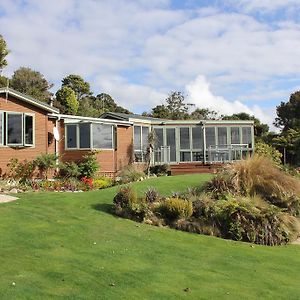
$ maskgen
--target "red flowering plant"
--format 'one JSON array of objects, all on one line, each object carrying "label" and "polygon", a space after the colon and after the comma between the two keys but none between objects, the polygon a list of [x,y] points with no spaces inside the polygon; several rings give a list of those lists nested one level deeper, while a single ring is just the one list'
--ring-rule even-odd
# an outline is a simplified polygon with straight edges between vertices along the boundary
[{"label": "red flowering plant", "polygon": [[83,177],[81,178],[81,182],[82,182],[86,185],[87,189],[93,189],[93,180],[92,178]]}]

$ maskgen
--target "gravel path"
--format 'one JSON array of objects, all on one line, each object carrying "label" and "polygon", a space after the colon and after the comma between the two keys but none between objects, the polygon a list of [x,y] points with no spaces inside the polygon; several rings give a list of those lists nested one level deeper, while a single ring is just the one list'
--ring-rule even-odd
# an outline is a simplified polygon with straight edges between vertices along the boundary
[{"label": "gravel path", "polygon": [[19,198],[11,196],[4,194],[0,194],[0,203],[5,203],[13,201],[20,199]]}]

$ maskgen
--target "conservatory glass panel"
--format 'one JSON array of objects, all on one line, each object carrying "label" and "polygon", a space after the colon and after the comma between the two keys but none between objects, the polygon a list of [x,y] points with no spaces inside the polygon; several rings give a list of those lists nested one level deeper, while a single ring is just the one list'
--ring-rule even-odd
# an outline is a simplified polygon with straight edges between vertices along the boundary
[{"label": "conservatory glass panel", "polygon": [[175,128],[167,128],[166,130],[167,146],[171,147],[170,148],[170,156],[169,158],[171,162],[175,162],[176,160],[176,143]]},{"label": "conservatory glass panel", "polygon": [[251,127],[243,127],[242,130],[242,143],[245,144],[249,145],[250,149],[252,146],[252,138]]},{"label": "conservatory glass panel", "polygon": [[180,130],[180,149],[190,149],[190,142],[189,127],[181,127]]},{"label": "conservatory glass panel", "polygon": [[141,127],[139,126],[134,126],[134,150],[141,150]]},{"label": "conservatory glass panel", "polygon": [[231,127],[231,143],[234,144],[240,144],[240,132],[239,127]]},{"label": "conservatory glass panel", "polygon": [[217,128],[218,130],[218,144],[219,146],[223,145],[221,146],[227,145],[227,128],[225,127],[219,127]]},{"label": "conservatory glass panel", "polygon": [[146,151],[148,146],[148,141],[149,131],[149,127],[142,127],[142,147],[143,151]]},{"label": "conservatory glass panel", "polygon": [[206,140],[206,147],[209,148],[211,146],[215,146],[215,127],[207,127],[205,128]]},{"label": "conservatory glass panel", "polygon": [[163,146],[163,128],[154,128],[154,129],[156,136],[156,147],[154,148],[159,148]]},{"label": "conservatory glass panel", "polygon": [[203,131],[201,127],[199,126],[192,128],[192,141],[193,149],[203,149]]}]

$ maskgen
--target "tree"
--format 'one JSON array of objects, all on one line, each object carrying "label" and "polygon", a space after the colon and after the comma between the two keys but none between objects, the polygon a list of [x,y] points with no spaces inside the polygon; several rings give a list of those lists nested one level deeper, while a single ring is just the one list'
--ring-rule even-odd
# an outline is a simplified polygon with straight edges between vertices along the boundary
[{"label": "tree", "polygon": [[148,115],[153,117],[155,118],[170,119],[171,119],[170,113],[166,106],[164,105],[157,105],[156,107],[152,108],[152,112]]},{"label": "tree", "polygon": [[40,72],[24,67],[22,67],[15,71],[11,79],[10,83],[10,87],[20,92],[33,97],[41,101],[48,102],[53,94],[49,90],[53,85],[48,82]]},{"label": "tree", "polygon": [[2,35],[0,35],[0,74],[1,76],[1,72],[4,67],[7,66],[7,62],[6,57],[9,53],[9,50],[7,49],[7,45]]},{"label": "tree", "polygon": [[223,116],[222,119],[225,120],[253,120],[254,122],[254,135],[259,138],[261,138],[265,136],[268,132],[269,131],[269,127],[267,124],[261,123],[261,121],[257,118],[254,116],[249,115],[248,113],[242,112],[243,113],[239,113],[227,116]]},{"label": "tree", "polygon": [[187,119],[188,117],[188,106],[185,102],[184,104],[185,99],[184,95],[180,92],[174,91],[176,92],[171,92],[169,96],[167,97],[166,102],[166,107],[170,113],[171,120],[172,119],[176,120],[181,119]]},{"label": "tree", "polygon": [[74,115],[76,114],[79,106],[79,103],[77,99],[74,91],[69,87],[64,86],[59,90],[56,93],[56,99],[62,106],[62,113],[64,113]]},{"label": "tree", "polygon": [[6,87],[7,86],[9,82],[9,78],[8,78],[4,76],[1,76],[0,74],[0,89],[2,87]]},{"label": "tree", "polygon": [[62,79],[62,87],[68,87],[72,89],[75,93],[78,101],[82,100],[83,98],[91,95],[92,94],[90,90],[90,84],[84,80],[81,76],[72,74]]},{"label": "tree", "polygon": [[255,145],[255,154],[262,156],[268,157],[271,160],[278,166],[280,166],[281,165],[281,161],[282,155],[277,149],[272,146],[267,144],[263,142],[257,142]]},{"label": "tree", "polygon": [[217,119],[218,115],[219,114],[215,111],[211,110],[207,108],[197,108],[190,114],[190,118],[192,119],[209,120],[213,120]]},{"label": "tree", "polygon": [[298,91],[290,95],[290,98],[288,102],[281,102],[281,104],[276,108],[277,116],[275,119],[274,125],[280,128],[284,131],[286,131],[290,129],[300,129],[300,91]]}]

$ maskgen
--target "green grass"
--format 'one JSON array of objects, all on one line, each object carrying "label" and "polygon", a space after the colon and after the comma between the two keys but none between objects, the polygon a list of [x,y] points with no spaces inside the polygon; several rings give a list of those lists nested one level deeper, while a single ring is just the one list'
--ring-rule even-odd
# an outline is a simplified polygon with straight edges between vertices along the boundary
[{"label": "green grass", "polygon": [[[0,205],[0,299],[224,299],[300,299],[300,246],[265,247],[236,242],[141,224],[128,220],[115,217],[110,212],[112,200],[116,187],[100,191],[83,193],[32,193],[22,195],[19,201]],[[182,176],[151,179],[134,185],[139,192],[146,190],[147,186],[155,186],[162,194],[168,194],[172,191],[184,190],[188,186],[197,185],[210,177],[206,175],[187,175]],[[188,293],[183,290],[189,288]]]}]

